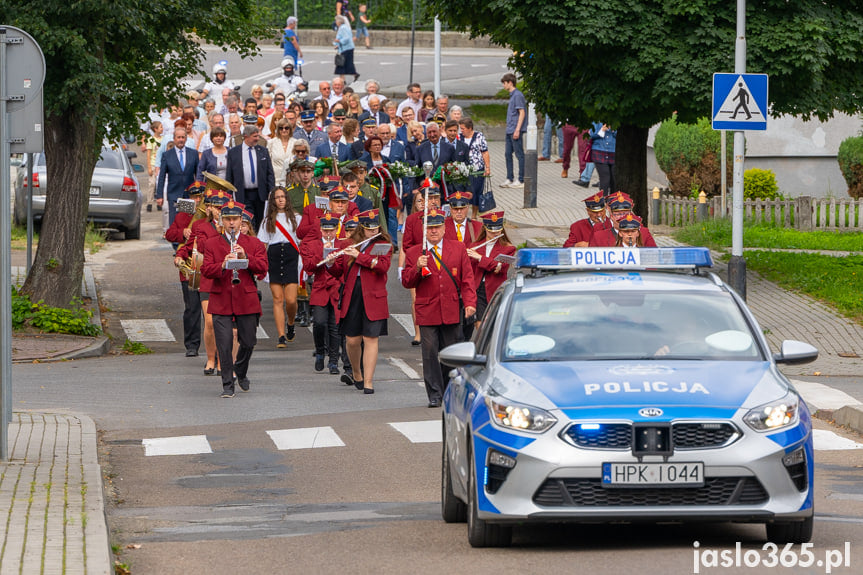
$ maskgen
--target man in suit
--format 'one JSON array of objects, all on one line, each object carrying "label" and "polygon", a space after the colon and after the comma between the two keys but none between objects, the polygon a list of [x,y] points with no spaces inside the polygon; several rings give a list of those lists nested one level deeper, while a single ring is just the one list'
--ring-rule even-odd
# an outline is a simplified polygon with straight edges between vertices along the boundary
[{"label": "man in suit", "polygon": [[198,164],[198,152],[186,147],[186,128],[179,127],[174,129],[173,138],[174,149],[165,151],[162,155],[160,170],[156,188],[157,206],[163,206],[164,202],[168,201],[168,225],[172,225],[176,214],[176,202],[179,198],[184,197],[185,190],[194,182]]},{"label": "man in suit", "polygon": [[[445,141],[453,147],[454,151],[455,162],[463,163],[469,167],[470,165],[470,155],[469,145],[459,138],[459,125],[457,121],[453,120],[448,120],[444,125]],[[450,187],[450,192],[457,190],[460,191],[468,191],[470,188],[470,183],[458,184]]]},{"label": "man in suit", "polygon": [[[426,127],[426,140],[417,148],[417,156],[414,161],[415,166],[422,167],[425,162],[431,162],[433,167],[432,174],[436,172],[439,167],[447,163],[455,161],[455,149],[449,144],[441,138],[441,133],[440,128],[435,122],[430,122]],[[414,190],[418,189],[423,180],[423,177],[416,177],[414,183]],[[442,184],[442,192],[446,195],[447,191]]]},{"label": "man in suit", "polygon": [[263,221],[265,202],[270,192],[275,186],[274,172],[268,150],[262,146],[258,145],[259,129],[255,126],[248,125],[243,127],[243,143],[230,149],[227,156],[226,180],[233,184],[237,190],[236,197],[237,202],[243,203],[250,208],[255,218],[255,224]]},{"label": "man in suit", "polygon": [[326,126],[327,141],[319,145],[314,154],[317,158],[334,157],[340,162],[350,160],[350,147],[346,144],[340,141],[342,134],[342,127],[337,123],[332,123]]},{"label": "man in suit", "polygon": [[428,407],[440,407],[448,379],[445,374],[450,370],[439,362],[438,354],[440,349],[462,340],[463,336],[461,309],[460,304],[464,305],[464,317],[469,318],[475,315],[476,305],[476,293],[473,287],[473,271],[464,243],[444,238],[444,212],[433,209],[428,212],[426,237],[428,241],[427,252],[422,244],[416,245],[407,250],[405,264],[401,279],[403,287],[416,289],[415,311],[417,323],[420,327],[424,378],[429,402]]},{"label": "man in suit", "polygon": [[[378,135],[383,142],[382,155],[388,157],[391,164],[395,162],[405,162],[405,146],[395,139],[396,126],[390,123],[378,124]],[[398,213],[399,207],[388,207],[386,216],[387,224],[387,228],[390,232],[395,246],[397,246]],[[398,178],[395,180],[396,192],[400,200],[403,196],[403,191],[402,189],[403,179]]]},{"label": "man in suit", "polygon": [[367,117],[375,120],[376,124],[379,125],[383,123],[389,123],[390,119],[386,112],[381,109],[380,99],[374,95],[369,97],[368,103],[369,107],[369,110],[364,112],[359,116],[358,120],[361,124]]}]

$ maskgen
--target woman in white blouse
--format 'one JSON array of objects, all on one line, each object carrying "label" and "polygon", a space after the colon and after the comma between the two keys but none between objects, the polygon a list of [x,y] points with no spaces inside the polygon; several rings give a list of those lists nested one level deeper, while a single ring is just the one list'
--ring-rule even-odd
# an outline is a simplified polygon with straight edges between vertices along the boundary
[{"label": "woman in white blouse", "polygon": [[289,122],[285,119],[281,119],[276,124],[275,132],[274,136],[267,142],[267,146],[271,159],[273,170],[276,176],[276,184],[279,186],[285,186],[285,163],[290,161],[293,151],[295,140],[292,136],[292,130]]},{"label": "woman in white blouse", "polygon": [[294,210],[284,187],[278,186],[269,194],[267,212],[258,232],[258,239],[267,245],[269,272],[268,278],[273,301],[273,315],[277,331],[279,335],[277,348],[287,348],[287,342],[293,341],[295,334],[294,324],[297,310],[297,298],[299,274],[299,239],[296,233],[301,217]]}]

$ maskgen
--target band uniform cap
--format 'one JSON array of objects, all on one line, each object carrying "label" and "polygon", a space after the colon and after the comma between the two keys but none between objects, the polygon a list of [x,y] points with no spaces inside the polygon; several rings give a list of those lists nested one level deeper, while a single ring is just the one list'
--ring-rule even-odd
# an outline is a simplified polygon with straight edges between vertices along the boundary
[{"label": "band uniform cap", "polygon": [[349,201],[349,195],[346,189],[342,186],[338,186],[330,191],[329,196],[329,200],[342,201]]},{"label": "band uniform cap", "polygon": [[373,126],[377,126],[377,122],[372,118],[371,117],[364,119],[362,122],[362,127]]},{"label": "band uniform cap", "polygon": [[320,219],[320,228],[323,230],[333,230],[338,228],[339,222],[339,217],[331,212],[326,212]]},{"label": "band uniform cap", "polygon": [[206,191],[206,184],[201,181],[195,181],[186,188],[186,192],[191,196],[204,194]]},{"label": "band uniform cap", "polygon": [[250,212],[248,210],[244,209],[242,212],[242,219],[250,224],[254,223],[254,215]]},{"label": "band uniform cap", "polygon": [[587,209],[591,211],[601,211],[605,206],[605,198],[601,192],[594,195],[584,199],[585,204]]},{"label": "band uniform cap", "polygon": [[231,197],[232,196],[221,190],[208,189],[205,199],[205,203],[217,206],[221,206],[225,204],[231,200]]},{"label": "band uniform cap", "polygon": [[620,230],[637,230],[641,228],[642,222],[641,218],[634,214],[629,214],[618,222],[618,226]]},{"label": "band uniform cap", "polygon": [[434,226],[440,226],[444,225],[445,220],[446,216],[445,212],[436,209],[432,209],[428,211],[427,226],[433,227]]},{"label": "band uniform cap", "polygon": [[242,216],[245,206],[245,205],[237,202],[233,200],[230,200],[222,206],[221,211],[221,217]]},{"label": "band uniform cap", "polygon": [[315,114],[313,110],[303,110],[300,115],[301,121],[315,120]]},{"label": "band uniform cap", "polygon": [[469,206],[472,198],[472,193],[465,191],[456,191],[448,196],[448,200],[447,200],[451,207],[456,207],[456,208]]},{"label": "band uniform cap", "polygon": [[612,210],[620,210],[631,209],[633,206],[633,202],[629,195],[619,191],[610,196],[606,201]]},{"label": "band uniform cap", "polygon": [[497,210],[499,211],[490,212],[483,214],[481,217],[483,224],[486,228],[494,230],[498,229],[502,229],[505,219],[503,210]]},{"label": "band uniform cap", "polygon": [[379,212],[380,213],[378,209],[373,209],[362,212],[358,215],[360,223],[364,228],[371,229],[380,228],[379,216]]},{"label": "band uniform cap", "polygon": [[344,222],[344,226],[346,230],[352,230],[356,229],[359,225],[360,221],[359,220],[359,216],[360,215],[356,214],[350,218],[346,218]]},{"label": "band uniform cap", "polygon": [[441,195],[441,190],[439,186],[434,182],[429,179],[425,179],[421,186],[422,193],[425,194],[427,189],[428,195]]}]

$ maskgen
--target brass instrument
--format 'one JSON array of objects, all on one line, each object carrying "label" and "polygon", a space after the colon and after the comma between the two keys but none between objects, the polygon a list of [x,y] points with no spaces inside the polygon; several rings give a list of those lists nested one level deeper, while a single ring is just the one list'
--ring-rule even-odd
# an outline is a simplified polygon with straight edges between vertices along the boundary
[{"label": "brass instrument", "polygon": [[[238,270],[248,268],[248,259],[244,259],[236,258],[238,259],[226,260],[226,268],[232,270],[232,278],[231,282],[233,285],[237,285],[241,283]],[[236,253],[237,249],[237,240],[238,232],[232,230],[230,233],[230,243],[231,253]]]},{"label": "brass instrument", "polygon": [[315,267],[319,267],[327,262],[328,259],[334,259],[341,255],[349,249],[358,247],[369,242],[377,237],[381,235],[381,233],[376,234],[362,241],[329,254],[321,261]]},{"label": "brass instrument", "polygon": [[228,181],[208,172],[201,172],[207,184],[206,188],[231,193],[233,198],[236,199],[235,195],[238,190]]},{"label": "brass instrument", "polygon": [[180,263],[178,267],[188,281],[188,286],[190,290],[198,291],[200,287],[201,277],[201,268],[203,261],[203,254],[197,250],[197,238],[194,238],[192,252],[190,257]]}]

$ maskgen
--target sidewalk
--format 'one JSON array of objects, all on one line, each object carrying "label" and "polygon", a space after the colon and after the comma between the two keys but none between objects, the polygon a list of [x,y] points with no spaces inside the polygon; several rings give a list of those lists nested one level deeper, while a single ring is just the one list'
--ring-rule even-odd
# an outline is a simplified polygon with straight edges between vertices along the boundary
[{"label": "sidewalk", "polygon": [[0,574],[62,573],[81,574],[108,574],[113,572],[104,507],[101,474],[97,456],[97,441],[95,425],[89,417],[69,414],[16,412],[9,426],[9,461],[0,462],[0,509],[6,510],[0,518]]}]

